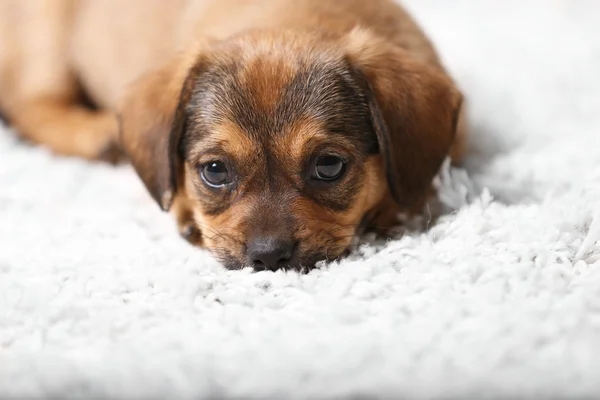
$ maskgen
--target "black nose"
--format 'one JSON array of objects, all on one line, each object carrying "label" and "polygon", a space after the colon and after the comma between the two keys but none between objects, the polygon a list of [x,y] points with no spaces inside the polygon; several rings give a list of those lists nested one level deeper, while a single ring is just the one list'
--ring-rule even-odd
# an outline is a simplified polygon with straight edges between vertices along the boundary
[{"label": "black nose", "polygon": [[266,237],[259,237],[252,240],[248,243],[247,254],[249,261],[256,271],[265,270],[269,270],[273,271],[287,266],[294,255],[296,244],[291,240],[287,240],[268,236]]}]

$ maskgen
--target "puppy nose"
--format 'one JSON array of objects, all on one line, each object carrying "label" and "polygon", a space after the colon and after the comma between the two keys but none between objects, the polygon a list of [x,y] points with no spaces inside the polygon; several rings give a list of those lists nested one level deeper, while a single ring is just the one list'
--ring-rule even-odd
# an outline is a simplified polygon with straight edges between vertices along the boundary
[{"label": "puppy nose", "polygon": [[293,257],[295,248],[295,244],[292,240],[287,240],[274,237],[259,237],[252,240],[248,245],[247,252],[247,256],[250,262],[253,266],[255,270],[259,271],[267,269],[273,271],[286,266]]}]

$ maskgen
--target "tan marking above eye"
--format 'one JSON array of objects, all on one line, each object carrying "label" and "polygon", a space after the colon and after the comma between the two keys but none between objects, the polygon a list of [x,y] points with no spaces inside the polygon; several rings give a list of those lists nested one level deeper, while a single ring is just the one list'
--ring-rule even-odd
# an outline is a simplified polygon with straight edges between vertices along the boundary
[{"label": "tan marking above eye", "polygon": [[197,163],[212,161],[210,158],[215,154],[207,154],[206,149],[218,148],[218,153],[226,155],[234,160],[238,162],[245,163],[255,158],[259,148],[238,125],[230,121],[226,121],[211,129],[211,131],[206,137],[194,144],[190,151],[190,160]]},{"label": "tan marking above eye", "polygon": [[352,142],[342,136],[334,136],[327,134],[322,123],[310,118],[305,118],[294,123],[289,129],[287,133],[275,142],[276,147],[274,151],[283,156],[291,157],[295,164],[300,166],[320,147],[324,146],[329,148],[335,153],[340,153],[341,156],[345,156],[349,152],[352,147]]},{"label": "tan marking above eye", "polygon": [[282,154],[286,154],[291,155],[293,159],[297,161],[305,159],[307,154],[306,153],[315,148],[321,143],[326,140],[327,137],[323,131],[321,124],[311,119],[306,119],[295,122],[289,129],[288,133],[276,141],[277,149],[274,149]]}]

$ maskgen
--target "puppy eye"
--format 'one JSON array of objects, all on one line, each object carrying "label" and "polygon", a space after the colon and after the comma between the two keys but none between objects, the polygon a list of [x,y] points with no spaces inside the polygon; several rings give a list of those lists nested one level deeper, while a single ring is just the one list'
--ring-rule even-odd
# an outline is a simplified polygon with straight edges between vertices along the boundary
[{"label": "puppy eye", "polygon": [[331,181],[336,179],[340,177],[344,170],[345,162],[340,158],[336,156],[330,155],[326,155],[328,156],[323,156],[317,159],[314,170],[313,174],[313,178],[326,181]]},{"label": "puppy eye", "polygon": [[212,161],[201,166],[201,175],[204,181],[210,186],[216,187],[223,186],[231,182],[230,174],[224,162],[218,161]]}]

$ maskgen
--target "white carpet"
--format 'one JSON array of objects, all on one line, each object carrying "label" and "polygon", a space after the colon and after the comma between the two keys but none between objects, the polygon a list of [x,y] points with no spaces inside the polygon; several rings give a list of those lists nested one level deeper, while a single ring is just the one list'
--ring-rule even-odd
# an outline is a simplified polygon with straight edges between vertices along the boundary
[{"label": "white carpet", "polygon": [[415,0],[407,3],[430,34],[470,100],[474,133],[469,173],[479,190],[474,196],[463,193],[469,185],[457,171],[442,182],[445,202],[458,207],[425,234],[413,233],[390,243],[379,253],[367,248],[362,255],[304,276],[293,273],[226,272],[205,253],[189,247],[177,236],[171,217],[161,214],[129,167],[114,168],[50,156],[44,150],[19,144],[10,133],[0,131],[0,398],[118,398],[122,399],[261,398],[408,397],[412,398],[489,397],[571,398],[600,397],[600,75],[600,3],[596,0]]}]

